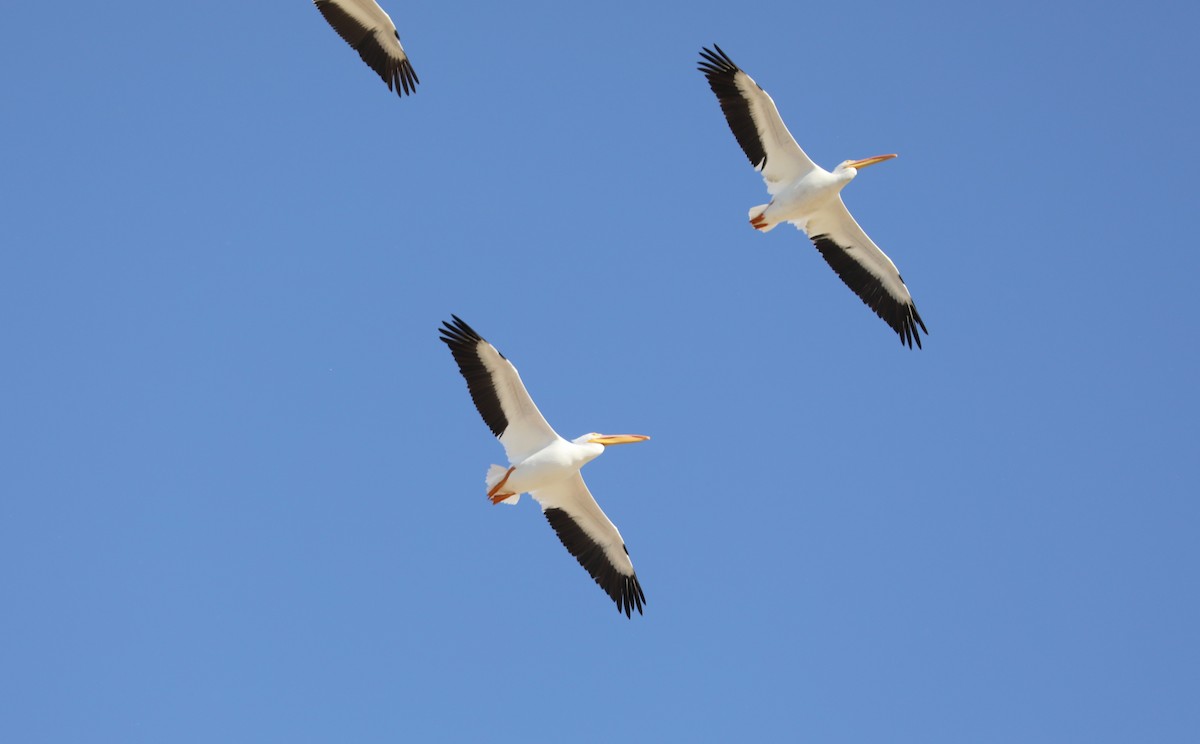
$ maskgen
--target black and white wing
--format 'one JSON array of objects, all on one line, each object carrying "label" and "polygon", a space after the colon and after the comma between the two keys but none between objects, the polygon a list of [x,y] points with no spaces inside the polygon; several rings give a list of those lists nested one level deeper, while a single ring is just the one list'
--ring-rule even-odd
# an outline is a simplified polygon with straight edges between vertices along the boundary
[{"label": "black and white wing", "polygon": [[386,12],[373,0],[314,0],[314,4],[334,30],[360,55],[364,62],[382,78],[391,90],[395,90],[399,96],[414,92],[419,80],[401,43],[396,27]]},{"label": "black and white wing", "polygon": [[620,533],[591,495],[579,473],[551,486],[532,491],[530,495],[542,505],[543,512],[565,547],[588,572],[600,587],[613,599],[619,610],[629,617],[635,608],[641,615],[646,600]]},{"label": "black and white wing", "polygon": [[911,348],[914,342],[921,349],[919,330],[928,333],[911,296],[896,266],[884,252],[869,238],[846,208],[840,195],[809,217],[806,223],[798,226],[805,231],[830,266],[851,290],[898,334],[902,343]]},{"label": "black and white wing", "polygon": [[715,51],[703,48],[698,69],[704,73],[721,106],[729,127],[752,165],[761,172],[769,192],[772,196],[781,188],[800,179],[816,166],[796,142],[783,121],[771,97],[749,76],[736,65],[715,43]]},{"label": "black and white wing", "polygon": [[500,352],[457,316],[452,315],[452,321],[443,323],[440,338],[449,348],[466,382],[475,406],[486,423],[503,445],[510,463],[516,464],[558,439],[558,435],[546,421],[528,394],[515,367]]}]

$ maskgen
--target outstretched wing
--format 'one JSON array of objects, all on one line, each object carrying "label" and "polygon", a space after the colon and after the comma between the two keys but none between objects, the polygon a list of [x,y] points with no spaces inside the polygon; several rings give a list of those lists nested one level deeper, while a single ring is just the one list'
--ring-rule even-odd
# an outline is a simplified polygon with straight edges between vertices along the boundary
[{"label": "outstretched wing", "polygon": [[619,531],[603,512],[588,490],[579,472],[551,486],[532,491],[531,496],[541,504],[544,513],[565,547],[588,572],[600,587],[613,599],[619,610],[629,617],[634,608],[642,615],[645,597]]},{"label": "outstretched wing", "polygon": [[546,421],[528,394],[515,367],[500,352],[457,316],[452,315],[452,322],[443,322],[440,339],[449,347],[469,390],[476,407],[485,422],[503,445],[510,463],[515,464],[559,438]]},{"label": "outstretched wing", "polygon": [[314,0],[314,4],[334,30],[353,48],[357,51],[365,63],[383,79],[390,89],[401,95],[413,93],[419,81],[402,45],[396,28],[389,16],[374,0]]},{"label": "outstretched wing", "polygon": [[918,329],[928,333],[913,300],[896,266],[884,252],[869,238],[846,208],[840,195],[809,217],[804,225],[796,225],[806,231],[813,243],[828,263],[849,288],[899,335],[902,344],[922,346]]},{"label": "outstretched wing", "polygon": [[800,179],[816,166],[796,142],[784,123],[771,97],[749,76],[736,65],[718,46],[714,45],[715,51],[704,48],[701,53],[702,60],[698,69],[704,73],[722,108],[729,126],[752,165],[761,172],[770,194],[774,195],[783,186]]}]

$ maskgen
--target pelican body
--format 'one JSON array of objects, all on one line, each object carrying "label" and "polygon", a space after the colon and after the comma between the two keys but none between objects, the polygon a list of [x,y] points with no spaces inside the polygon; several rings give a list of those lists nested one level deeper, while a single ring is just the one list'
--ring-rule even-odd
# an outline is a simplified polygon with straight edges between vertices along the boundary
[{"label": "pelican body", "polygon": [[569,442],[560,436],[518,463],[512,463],[510,468],[500,476],[504,481],[503,486],[495,477],[498,469],[503,470],[502,466],[493,465],[488,477],[489,497],[495,503],[516,504],[521,493],[531,493],[563,481],[576,474],[588,463],[601,455],[609,445],[642,441],[649,438],[642,435],[604,435],[597,433],[590,433]]},{"label": "pelican body", "polygon": [[[568,441],[559,437],[520,462],[511,464],[511,471],[507,471],[504,486],[492,493],[500,481],[488,479],[489,498],[495,503],[516,503],[521,493],[528,493],[559,482],[580,471],[583,466],[603,453],[604,446],[591,442],[586,436],[574,441]],[[489,477],[495,472],[490,470]],[[491,466],[498,469],[502,466]]]},{"label": "pelican body", "polygon": [[455,315],[442,325],[440,338],[450,349],[480,415],[504,447],[510,466],[491,465],[486,476],[487,496],[492,504],[517,504],[522,493],[529,493],[538,504],[562,543],[628,617],[635,608],[641,615],[646,599],[620,533],[598,505],[581,477],[580,469],[603,453],[608,446],[646,441],[649,437],[637,434],[606,435],[592,432],[569,442],[557,434],[545,420],[527,392],[515,367],[498,350]]},{"label": "pelican body", "polygon": [[849,160],[841,162],[831,173],[816,165],[798,180],[781,189],[768,204],[756,206],[750,210],[751,225],[761,232],[768,232],[780,223],[790,222],[805,230],[810,219],[833,207],[836,202],[840,202],[840,191],[858,175],[858,169],[896,157],[895,153],[854,161]]}]

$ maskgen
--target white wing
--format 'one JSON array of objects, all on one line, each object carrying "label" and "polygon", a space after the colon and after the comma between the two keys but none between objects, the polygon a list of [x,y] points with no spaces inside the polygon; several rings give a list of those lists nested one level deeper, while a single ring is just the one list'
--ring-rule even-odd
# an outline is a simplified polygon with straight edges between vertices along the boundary
[{"label": "white wing", "polygon": [[895,264],[865,233],[847,209],[839,195],[808,217],[805,223],[793,222],[805,231],[825,259],[847,286],[853,291],[882,319],[899,334],[901,341],[911,347],[914,341],[919,349],[921,344],[918,328],[928,333],[911,296]]},{"label": "white wing", "polygon": [[401,44],[396,27],[386,12],[373,0],[314,0],[314,4],[333,28],[387,84],[390,90],[395,90],[399,94],[413,93],[419,81]]},{"label": "white wing", "polygon": [[634,608],[641,614],[646,600],[621,536],[617,529],[600,508],[585,485],[580,473],[574,475],[551,486],[532,491],[531,496],[541,504],[543,512],[567,549],[628,617]]},{"label": "white wing", "polygon": [[698,67],[705,75],[722,108],[729,126],[752,165],[761,172],[770,194],[774,195],[785,186],[800,179],[816,166],[796,142],[785,125],[771,97],[749,76],[736,65],[718,46],[714,45],[715,52],[706,48],[701,51],[702,61]]},{"label": "white wing", "polygon": [[447,344],[465,380],[476,407],[485,422],[502,443],[511,464],[515,464],[560,438],[544,418],[528,394],[515,367],[494,347],[462,320],[452,315],[453,321],[444,323],[440,331],[442,341]]}]

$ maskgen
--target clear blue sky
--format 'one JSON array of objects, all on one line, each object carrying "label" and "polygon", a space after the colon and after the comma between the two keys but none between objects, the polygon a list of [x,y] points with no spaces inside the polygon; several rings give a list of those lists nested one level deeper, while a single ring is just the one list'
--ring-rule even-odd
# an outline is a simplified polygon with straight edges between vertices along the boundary
[{"label": "clear blue sky", "polygon": [[[0,31],[5,104],[0,145],[0,639],[0,740],[11,742],[781,741],[954,743],[1193,742],[1200,725],[1197,275],[1197,54],[1195,4],[964,3],[624,2],[597,4],[386,1],[423,83],[414,97],[398,100],[307,3],[68,3],[12,5]],[[562,548],[532,502],[493,508],[484,498],[483,473],[504,455],[479,418],[436,328],[453,311],[514,359],[546,417],[568,438],[590,430],[649,433],[651,443],[614,450],[584,471],[592,490],[624,534],[649,601],[645,616],[626,620]],[[745,211],[766,199],[696,66],[700,46],[717,42],[773,95],[798,140],[819,164],[895,151],[901,157],[866,171],[844,194],[851,211],[901,268],[931,334],[911,352],[841,284],[797,230],[755,234]]]}]

